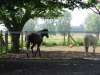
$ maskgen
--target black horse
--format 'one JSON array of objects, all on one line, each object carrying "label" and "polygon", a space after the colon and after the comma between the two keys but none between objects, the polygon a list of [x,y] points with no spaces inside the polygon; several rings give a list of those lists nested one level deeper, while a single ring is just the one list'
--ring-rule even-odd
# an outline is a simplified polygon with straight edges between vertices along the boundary
[{"label": "black horse", "polygon": [[[48,33],[48,29],[43,29],[43,30],[29,34],[28,36],[27,34],[27,40],[26,38],[27,42],[27,51],[30,47],[31,44],[32,46],[31,45],[32,55],[34,53],[33,50],[34,46],[37,45],[37,50],[34,55],[35,57],[38,52],[40,57],[41,56],[40,47],[41,44],[43,40],[44,35],[45,36],[48,38],[49,37]],[[28,53],[27,52],[27,57],[29,57]]]}]

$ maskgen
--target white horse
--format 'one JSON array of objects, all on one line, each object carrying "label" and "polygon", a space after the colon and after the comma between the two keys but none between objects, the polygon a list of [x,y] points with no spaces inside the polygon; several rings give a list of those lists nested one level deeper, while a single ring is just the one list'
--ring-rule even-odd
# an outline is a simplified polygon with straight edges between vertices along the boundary
[{"label": "white horse", "polygon": [[95,51],[96,45],[98,38],[96,34],[96,36],[91,34],[87,34],[86,36],[85,34],[84,41],[86,54],[87,57],[88,53],[89,46],[92,46],[93,48],[93,55],[95,55]]}]

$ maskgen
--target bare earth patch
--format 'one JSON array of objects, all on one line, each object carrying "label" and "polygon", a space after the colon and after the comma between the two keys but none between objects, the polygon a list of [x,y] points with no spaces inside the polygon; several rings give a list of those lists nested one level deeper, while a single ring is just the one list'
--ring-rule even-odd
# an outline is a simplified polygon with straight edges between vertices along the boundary
[{"label": "bare earth patch", "polygon": [[[41,58],[55,58],[53,59],[58,58],[62,58],[60,59],[66,58],[98,58],[99,60],[100,56],[100,49],[99,45],[96,49],[96,56],[93,56],[92,52],[92,48],[89,48],[89,56],[87,57],[85,55],[85,50],[83,46],[78,47],[74,46],[75,47],[62,46],[58,46],[48,47],[42,46],[41,49],[41,54],[42,54]],[[26,53],[26,49],[22,50],[21,51],[21,52],[17,54],[10,53],[3,55],[2,55],[1,59],[2,57],[5,58],[9,58],[14,59],[19,58],[24,59],[22,58],[27,58]],[[30,55],[30,58],[38,58],[39,56],[38,55],[35,57],[33,57],[31,51],[29,51]],[[36,48],[34,48],[34,52],[35,52]]]}]

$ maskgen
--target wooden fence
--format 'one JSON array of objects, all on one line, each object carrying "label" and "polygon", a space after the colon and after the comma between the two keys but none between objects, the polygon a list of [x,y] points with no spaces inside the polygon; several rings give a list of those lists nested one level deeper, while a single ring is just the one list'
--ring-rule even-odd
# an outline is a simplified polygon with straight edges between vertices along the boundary
[{"label": "wooden fence", "polygon": [[[70,45],[72,41],[73,42],[76,44],[77,44],[76,39],[77,37],[77,39],[82,38],[83,38],[84,34],[89,33],[95,34],[93,33],[95,32],[73,32],[75,31],[71,32],[69,32],[65,31],[67,32],[60,32],[64,34],[62,34],[56,33],[57,34],[52,34],[52,31],[51,33],[50,31],[50,35],[55,36],[55,38],[58,38],[60,36],[56,36],[59,34],[62,38],[61,39],[63,40],[62,43],[63,41],[62,45],[66,45],[66,41],[67,41],[67,45]],[[10,34],[11,32],[5,32],[1,31],[0,34],[0,55],[8,53],[11,49],[12,42],[11,41],[11,35]],[[20,40],[19,38],[20,42],[20,49],[25,49],[26,48],[25,44],[26,46],[25,37],[25,33],[27,32],[18,32],[17,33],[20,33]],[[13,33],[17,34],[15,33],[17,32],[14,32]],[[54,33],[56,32],[53,32]],[[51,38],[52,38],[52,37],[51,36]]]}]

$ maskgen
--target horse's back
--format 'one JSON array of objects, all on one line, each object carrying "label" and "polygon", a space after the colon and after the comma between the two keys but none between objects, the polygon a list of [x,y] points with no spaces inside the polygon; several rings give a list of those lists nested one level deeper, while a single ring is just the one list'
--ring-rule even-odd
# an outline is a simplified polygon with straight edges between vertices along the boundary
[{"label": "horse's back", "polygon": [[86,35],[84,39],[85,44],[87,45],[91,45],[96,44],[97,39],[96,36],[92,35]]},{"label": "horse's back", "polygon": [[34,32],[28,35],[27,38],[27,42],[29,43],[36,44],[40,45],[42,43],[43,39],[44,36],[48,37],[48,30],[46,29],[36,32]]},{"label": "horse's back", "polygon": [[32,42],[33,43],[37,43],[42,41],[42,39],[40,35],[36,33],[31,33],[28,37],[28,41]]}]

